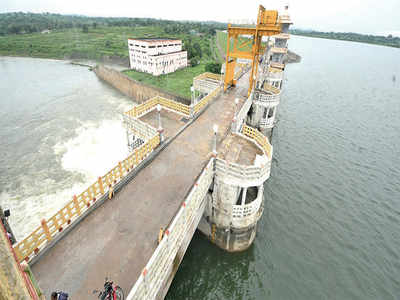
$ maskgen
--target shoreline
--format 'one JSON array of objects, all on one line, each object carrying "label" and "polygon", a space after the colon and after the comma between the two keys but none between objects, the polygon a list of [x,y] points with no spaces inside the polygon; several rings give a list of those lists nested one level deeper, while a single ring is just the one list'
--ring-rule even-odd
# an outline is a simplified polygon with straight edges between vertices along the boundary
[{"label": "shoreline", "polygon": [[110,67],[116,70],[121,71],[128,69],[128,67],[124,65],[119,64],[115,62],[113,63],[107,63],[100,61],[93,60],[87,59],[77,59],[63,58],[65,59],[57,58],[45,58],[33,56],[22,56],[4,55],[0,55],[0,59],[3,58],[22,58],[35,59],[51,61],[66,62],[73,65],[90,68],[94,68],[97,64],[102,64],[108,67]]},{"label": "shoreline", "polygon": [[347,42],[351,42],[361,44],[372,45],[385,47],[397,49],[400,49],[400,47],[393,46],[389,45],[379,44],[380,43],[365,42],[352,40],[344,39],[338,39],[326,37],[322,37],[316,36],[306,35],[290,33],[291,35],[301,37],[312,38],[328,40],[340,41]]}]

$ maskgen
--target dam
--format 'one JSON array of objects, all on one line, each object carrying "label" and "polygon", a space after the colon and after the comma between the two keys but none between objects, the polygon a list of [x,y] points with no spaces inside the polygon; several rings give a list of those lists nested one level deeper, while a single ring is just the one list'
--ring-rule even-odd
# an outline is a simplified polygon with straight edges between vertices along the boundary
[{"label": "dam", "polygon": [[[18,263],[25,262],[29,264],[44,295],[48,295],[55,289],[68,291],[72,298],[91,299],[93,289],[100,288],[106,275],[123,288],[128,299],[163,299],[170,285],[194,233],[197,228],[215,245],[229,252],[245,251],[255,239],[257,223],[263,212],[263,185],[270,175],[273,148],[270,141],[280,99],[285,65],[283,61],[287,51],[288,29],[291,22],[286,10],[279,18],[277,14],[260,7],[257,26],[251,29],[256,39],[258,32],[268,33],[272,27],[279,28],[280,34],[274,34],[274,41],[258,39],[253,45],[253,57],[240,55],[235,42],[231,53],[229,34],[225,79],[220,75],[209,73],[201,74],[193,79],[193,91],[199,95],[188,105],[159,96],[153,97],[125,112],[123,116],[130,155],[69,202],[51,218],[42,220],[41,224],[28,236],[14,245],[13,249]],[[245,28],[228,26],[234,38],[248,32]],[[98,66],[95,73],[107,72],[106,67]]]}]

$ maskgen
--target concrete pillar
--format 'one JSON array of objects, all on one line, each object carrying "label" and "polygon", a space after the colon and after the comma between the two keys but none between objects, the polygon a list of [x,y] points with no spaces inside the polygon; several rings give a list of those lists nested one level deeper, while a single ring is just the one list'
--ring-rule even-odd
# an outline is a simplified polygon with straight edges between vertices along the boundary
[{"label": "concrete pillar", "polygon": [[129,133],[128,124],[126,124],[127,128],[126,126],[126,131],[127,145],[129,150],[132,148],[130,148]]},{"label": "concrete pillar", "polygon": [[195,100],[195,90],[193,86],[190,87],[191,93],[191,105],[194,105],[195,103],[194,104]]},{"label": "concrete pillar", "polygon": [[247,192],[247,187],[245,188],[243,188],[243,189],[242,197],[241,202],[242,207],[245,203],[246,196]]},{"label": "concrete pillar", "polygon": [[158,117],[158,121],[159,127],[158,125],[158,130],[157,130],[160,136],[160,143],[162,143],[164,141],[164,137],[163,133],[164,129],[162,128],[161,113],[161,109],[162,109],[160,104],[157,105]]},{"label": "concrete pillar", "polygon": [[277,111],[277,107],[274,107],[273,115],[272,119],[275,124],[275,120]]}]

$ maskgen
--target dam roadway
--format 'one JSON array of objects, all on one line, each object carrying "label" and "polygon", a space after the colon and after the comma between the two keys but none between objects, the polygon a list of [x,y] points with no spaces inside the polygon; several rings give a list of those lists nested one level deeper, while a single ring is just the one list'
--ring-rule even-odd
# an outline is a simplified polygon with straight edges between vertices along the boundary
[{"label": "dam roadway", "polygon": [[[134,285],[156,248],[160,227],[166,228],[178,211],[182,203],[211,156],[213,137],[212,124],[219,124],[219,142],[229,133],[235,112],[234,98],[240,98],[240,106],[245,101],[248,85],[248,73],[237,81],[236,87],[227,91],[212,102],[199,117],[182,132],[110,200],[105,201],[101,206],[94,210],[32,265],[32,269],[46,297],[53,291],[60,290],[68,292],[72,299],[94,299],[93,290],[102,288],[106,276],[122,287],[126,297]],[[168,120],[163,120],[165,128],[168,132]],[[171,136],[175,135],[167,132]]]}]

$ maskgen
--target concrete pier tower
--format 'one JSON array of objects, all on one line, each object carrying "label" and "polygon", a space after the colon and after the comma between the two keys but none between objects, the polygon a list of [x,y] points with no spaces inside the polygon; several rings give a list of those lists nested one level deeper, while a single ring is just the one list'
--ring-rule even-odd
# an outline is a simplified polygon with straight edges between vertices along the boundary
[{"label": "concrete pier tower", "polygon": [[[272,147],[264,136],[255,129],[244,124],[239,132],[231,132],[213,152],[215,156],[215,176],[206,200],[205,211],[197,229],[203,233],[214,243],[221,248],[230,252],[243,251],[251,245],[256,235],[257,223],[263,212],[263,185],[270,175],[272,152]],[[265,140],[267,150],[259,146],[249,138],[251,135]]]},{"label": "concrete pier tower", "polygon": [[271,137],[272,130],[276,122],[277,109],[280,99],[285,63],[285,58],[288,51],[287,47],[288,43],[287,42],[290,37],[289,33],[289,27],[292,23],[288,11],[288,6],[286,6],[283,12],[279,17],[279,21],[283,32],[272,37],[273,41],[268,41],[266,50],[260,62],[260,70],[252,96],[253,103],[248,118],[248,123],[252,126],[260,130],[266,136]]},{"label": "concrete pier tower", "polygon": [[[269,141],[274,126],[281,93],[285,58],[287,51],[288,30],[291,23],[287,6],[282,14],[278,19],[283,32],[265,41],[265,51],[258,61],[258,73],[253,79],[255,83],[248,99],[241,104],[241,109],[233,116],[232,131],[214,151],[215,158],[215,174],[212,186],[207,196],[205,211],[198,228],[202,232],[213,242],[221,248],[231,252],[246,250],[252,243],[256,234],[257,223],[263,212],[264,206],[264,190],[263,185],[270,175],[273,149]],[[262,140],[263,147],[258,147],[247,137]]]}]

